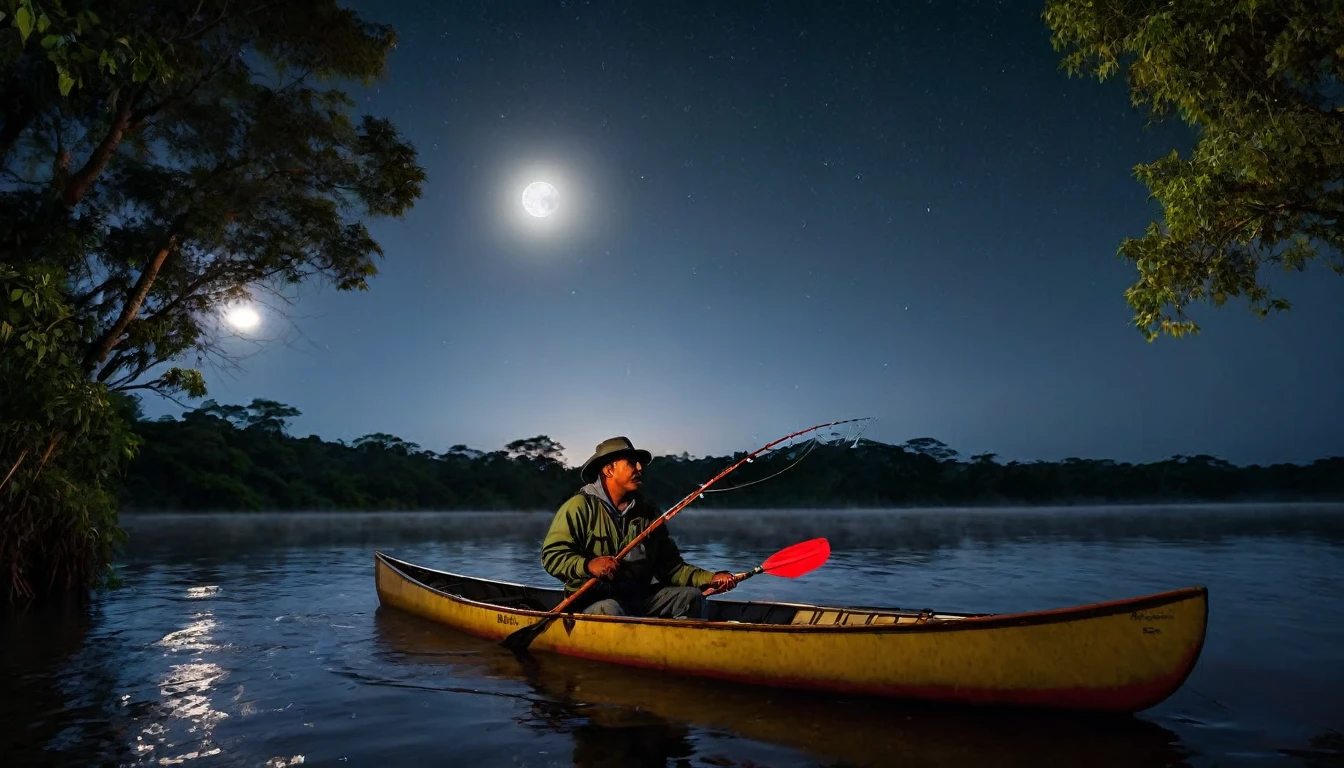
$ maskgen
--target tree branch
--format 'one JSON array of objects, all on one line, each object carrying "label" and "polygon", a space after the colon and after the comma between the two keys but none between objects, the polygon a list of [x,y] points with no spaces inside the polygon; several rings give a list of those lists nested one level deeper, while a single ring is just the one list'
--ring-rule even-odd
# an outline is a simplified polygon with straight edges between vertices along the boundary
[{"label": "tree branch", "polygon": [[132,109],[129,103],[117,109],[107,132],[81,169],[67,179],[60,199],[66,208],[72,208],[83,198],[99,175],[103,172],[131,125]]},{"label": "tree branch", "polygon": [[83,361],[83,366],[86,371],[91,373],[96,367],[104,362],[111,351],[119,342],[127,326],[135,317],[150,291],[165,260],[176,247],[178,236],[176,232],[169,238],[168,244],[157,252],[142,272],[127,299],[117,320],[99,338],[89,350]]},{"label": "tree branch", "polygon": [[129,352],[124,348],[112,355],[111,360],[98,372],[97,381],[100,383],[108,384],[109,387],[115,387],[116,384],[129,382],[134,379],[136,374],[132,374],[129,378],[125,377],[109,384],[108,380],[112,378],[112,375],[126,365],[133,353]]},{"label": "tree branch", "polygon": [[85,293],[74,298],[72,302],[72,307],[77,310],[82,308],[90,302],[95,297],[115,283],[124,282],[124,276],[119,274],[113,274],[104,281],[89,290]]},{"label": "tree branch", "polygon": [[171,93],[156,103],[135,112],[129,122],[129,132],[134,132],[143,128],[145,121],[165,108],[192,95],[200,86],[212,79],[226,68],[234,57],[226,51],[219,59],[216,65],[209,69],[191,85],[183,91]]},{"label": "tree branch", "polygon": [[189,411],[197,409],[184,403],[161,389],[159,384],[152,382],[148,383],[110,388],[114,391],[121,392],[126,392],[136,390],[149,390],[160,396],[170,400],[185,409]]},{"label": "tree branch", "polygon": [[5,477],[0,483],[0,491],[7,485],[11,478],[22,463],[28,454],[28,450],[26,447],[19,455],[17,459],[14,463]]},{"label": "tree branch", "polygon": [[[179,295],[144,318],[144,322],[152,322],[161,318],[194,296],[196,291],[212,280],[216,279],[227,271],[228,263],[210,267],[196,280],[187,285]],[[215,267],[224,267],[219,269]]]}]

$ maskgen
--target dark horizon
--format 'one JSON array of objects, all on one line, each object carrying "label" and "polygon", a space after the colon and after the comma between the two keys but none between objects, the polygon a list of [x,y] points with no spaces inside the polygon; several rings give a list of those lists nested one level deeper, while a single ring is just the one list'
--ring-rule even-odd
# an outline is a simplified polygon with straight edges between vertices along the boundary
[{"label": "dark horizon", "polygon": [[[338,440],[384,431],[441,452],[456,442],[491,451],[512,440],[545,433],[565,446],[569,463],[581,462],[600,439],[621,433],[658,454],[726,455],[817,422],[860,416],[879,418],[869,437],[891,443],[929,435],[968,455],[992,451],[1008,462],[1084,458],[1146,463],[1176,455],[1211,454],[1239,465],[1302,462],[1344,454],[1344,354],[1344,314],[1337,277],[1313,263],[1303,275],[1268,275],[1295,307],[1261,322],[1238,301],[1194,313],[1205,329],[1196,338],[1143,341],[1122,295],[1136,275],[1114,252],[1158,213],[1131,168],[1191,143],[1191,131],[1174,121],[1147,128],[1118,80],[1102,84],[1062,74],[1037,2],[886,7],[840,3],[821,12],[765,4],[682,10],[564,2],[445,6],[425,2],[351,3],[360,13],[398,29],[387,80],[358,93],[359,108],[391,118],[416,147],[429,176],[424,195],[406,219],[372,227],[387,253],[367,294],[305,288],[288,325],[264,306],[260,336],[280,339],[259,349],[247,338],[227,343],[246,358],[234,378],[205,366],[211,397],[224,404],[269,397],[301,409],[292,432]],[[561,209],[548,219],[527,218],[518,202],[523,186],[539,179],[557,184]],[[146,397],[150,416],[181,411],[174,403]]]}]

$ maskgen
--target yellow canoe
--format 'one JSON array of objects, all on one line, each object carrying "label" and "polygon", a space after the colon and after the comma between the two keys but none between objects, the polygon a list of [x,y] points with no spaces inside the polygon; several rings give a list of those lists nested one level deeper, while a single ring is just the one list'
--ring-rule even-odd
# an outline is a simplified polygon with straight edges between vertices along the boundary
[{"label": "yellow canoe", "polygon": [[[528,728],[550,728],[573,739],[572,765],[752,764],[722,759],[730,747],[717,739],[699,740],[690,756],[685,742],[696,728],[808,753],[816,764],[869,768],[900,766],[937,766],[941,768],[1039,768],[1051,766],[1086,766],[1090,768],[1132,768],[1136,765],[1184,766],[1188,757],[1178,735],[1147,718],[1078,712],[988,708],[978,710],[863,696],[826,695],[746,685],[726,685],[708,678],[674,675],[553,654],[538,655],[524,664],[495,642],[452,630],[397,609],[382,607],[373,613],[374,641],[381,663],[375,677],[353,672],[360,681],[470,694],[482,691],[517,697],[526,702],[514,717]],[[552,751],[558,764],[566,755]]]},{"label": "yellow canoe", "polygon": [[[1007,614],[968,614],[712,599],[708,621],[565,614],[535,639],[530,649],[667,672],[777,687],[961,703],[1127,712],[1149,709],[1175,692],[1189,675],[1202,649],[1207,625],[1207,588],[1199,586],[1122,600],[1060,609]],[[375,580],[380,603],[492,641],[538,621],[563,598],[563,591],[470,577],[422,567],[375,552]]]}]

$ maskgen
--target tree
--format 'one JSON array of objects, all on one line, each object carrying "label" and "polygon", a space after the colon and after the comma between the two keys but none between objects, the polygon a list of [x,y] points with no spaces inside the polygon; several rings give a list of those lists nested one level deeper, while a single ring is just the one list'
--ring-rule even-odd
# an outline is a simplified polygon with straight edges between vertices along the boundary
[{"label": "tree", "polygon": [[360,437],[353,442],[354,448],[362,450],[378,450],[403,456],[414,455],[421,452],[421,447],[416,443],[407,441],[388,433],[379,432]]},{"label": "tree", "polygon": [[122,534],[116,525],[116,507],[110,481],[139,448],[140,440],[126,427],[138,404],[88,380],[78,364],[76,339],[81,331],[61,291],[61,274],[47,265],[32,265],[19,270],[0,262],[0,564],[0,603],[27,604],[48,591],[79,591],[100,579]]},{"label": "tree", "polygon": [[247,428],[279,434],[283,434],[291,419],[298,417],[302,414],[298,409],[269,399],[261,398],[255,398],[247,408]]},{"label": "tree", "polygon": [[1124,239],[1118,253],[1137,267],[1138,279],[1126,292],[1136,325],[1150,342],[1163,333],[1176,337],[1198,332],[1200,326],[1186,314],[1191,305],[1207,301],[1219,308],[1230,298],[1244,296],[1251,310],[1262,316],[1290,308],[1290,302],[1272,292],[1261,272],[1266,264],[1299,271],[1318,256],[1336,273],[1344,274],[1344,87],[1344,16],[1337,2],[1297,2],[1262,0],[1184,0],[1178,3],[1135,0],[1095,3],[1090,0],[1047,0],[1044,13],[1055,49],[1064,53],[1061,65],[1069,74],[1091,74],[1102,82],[1125,68],[1132,102],[1159,120],[1175,113],[1198,131],[1198,143],[1187,158],[1174,152],[1134,170],[1162,206],[1163,220],[1149,224],[1144,237]]},{"label": "tree", "polygon": [[902,446],[906,451],[929,457],[939,462],[956,459],[958,452],[944,443],[931,437],[921,437],[906,441]]},{"label": "tree", "polygon": [[[325,281],[339,290],[366,290],[382,251],[363,223],[370,217],[402,216],[419,196],[424,175],[414,150],[385,118],[353,114],[354,101],[341,86],[372,82],[382,74],[396,34],[326,0],[9,0],[0,17],[0,262],[8,314],[1,329],[0,462],[8,479],[0,500],[0,551],[9,598],[32,598],[32,584],[84,584],[107,563],[111,547],[86,542],[117,531],[109,488],[135,444],[112,394],[142,389],[203,398],[207,385],[198,367],[208,355],[228,364],[219,343],[221,310],[260,291],[279,292],[303,281]],[[246,413],[224,410],[200,416],[279,434],[292,414],[270,401],[255,401]],[[54,520],[35,529],[22,520]]]},{"label": "tree", "polygon": [[564,450],[564,446],[545,435],[539,435],[534,437],[512,441],[504,448],[511,458],[524,458],[543,465],[548,463],[561,464],[561,456]]},{"label": "tree", "polygon": [[344,91],[317,85],[326,81],[370,81],[379,76],[396,38],[391,29],[363,21],[331,0],[273,3],[266,0],[178,2],[99,2],[99,14],[79,16],[83,36],[118,51],[138,42],[127,67],[100,53],[100,67],[82,58],[75,92],[63,97],[58,89],[13,90],[61,40],[41,49],[29,41],[12,60],[1,101],[25,104],[6,113],[0,135],[14,137],[4,156],[4,172],[19,184],[1,195],[0,245],[20,259],[58,264],[70,275],[70,299],[78,314],[95,319],[95,330],[83,342],[81,365],[95,380],[121,390],[139,388],[204,395],[205,383],[194,369],[172,368],[149,380],[145,374],[189,352],[218,354],[219,309],[253,295],[311,279],[326,280],[340,290],[365,290],[381,251],[361,220],[369,216],[401,216],[419,195],[424,175],[414,152],[385,118],[350,116],[353,101]]},{"label": "tree", "polygon": [[480,458],[483,454],[481,451],[471,448],[464,444],[455,444],[446,451],[445,455],[452,456],[460,456],[472,460]]}]

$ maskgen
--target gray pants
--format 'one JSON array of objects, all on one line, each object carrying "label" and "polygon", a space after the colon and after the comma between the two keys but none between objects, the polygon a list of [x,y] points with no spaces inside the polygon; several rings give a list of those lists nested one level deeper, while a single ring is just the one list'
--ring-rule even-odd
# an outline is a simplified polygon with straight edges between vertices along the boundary
[{"label": "gray pants", "polygon": [[704,619],[705,602],[701,587],[663,587],[644,600],[622,601],[615,599],[606,599],[595,602],[584,609],[582,613],[616,616],[623,616],[627,615],[672,618]]}]

